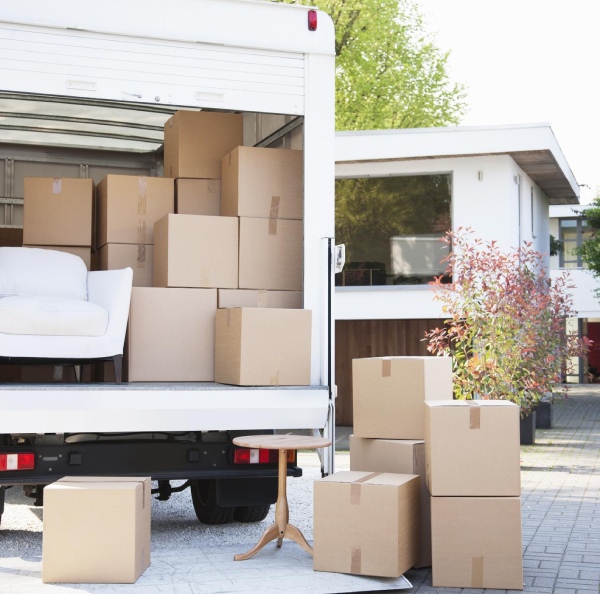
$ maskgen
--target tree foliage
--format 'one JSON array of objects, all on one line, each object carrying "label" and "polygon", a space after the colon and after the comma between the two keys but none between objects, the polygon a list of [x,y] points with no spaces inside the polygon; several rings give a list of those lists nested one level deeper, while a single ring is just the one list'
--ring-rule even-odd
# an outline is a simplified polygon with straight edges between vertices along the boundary
[{"label": "tree foliage", "polygon": [[[576,250],[576,251],[586,263],[589,270],[593,273],[595,277],[600,278],[600,194],[598,194],[592,202],[590,207],[581,213],[586,222],[588,228],[591,232],[590,238],[584,241]],[[600,290],[596,290],[596,295],[600,298]]]}]

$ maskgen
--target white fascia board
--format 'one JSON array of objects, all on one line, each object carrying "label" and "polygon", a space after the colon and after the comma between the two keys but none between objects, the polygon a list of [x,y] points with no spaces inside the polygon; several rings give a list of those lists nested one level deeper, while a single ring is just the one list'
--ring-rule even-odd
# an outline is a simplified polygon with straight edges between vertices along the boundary
[{"label": "white fascia board", "polygon": [[589,205],[578,205],[550,205],[549,216],[551,218],[573,218],[578,216],[591,206]]}]

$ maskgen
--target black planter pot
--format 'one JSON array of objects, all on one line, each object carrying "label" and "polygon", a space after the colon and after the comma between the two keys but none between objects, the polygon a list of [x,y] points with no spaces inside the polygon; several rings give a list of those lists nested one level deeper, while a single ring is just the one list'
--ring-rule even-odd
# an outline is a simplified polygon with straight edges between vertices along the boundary
[{"label": "black planter pot", "polygon": [[536,428],[543,429],[548,429],[552,428],[552,402],[549,400],[541,400],[536,407],[535,411],[536,413]]},{"label": "black planter pot", "polygon": [[536,416],[536,411],[532,411],[530,414],[525,417],[520,419],[520,445],[531,445],[535,444]]}]

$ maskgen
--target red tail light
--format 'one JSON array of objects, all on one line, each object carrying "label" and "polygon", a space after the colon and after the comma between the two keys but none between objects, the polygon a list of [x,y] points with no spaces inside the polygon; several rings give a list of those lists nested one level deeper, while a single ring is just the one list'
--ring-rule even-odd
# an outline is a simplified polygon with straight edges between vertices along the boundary
[{"label": "red tail light", "polygon": [[0,471],[25,470],[31,470],[35,468],[35,457],[34,453],[14,453],[4,454],[0,453]]},{"label": "red tail light", "polygon": [[[272,449],[255,449],[239,448],[234,450],[233,455],[233,460],[234,464],[278,464],[279,453],[278,450]],[[295,462],[295,450],[287,450],[287,462],[291,463]]]},{"label": "red tail light", "polygon": [[308,27],[309,31],[316,31],[317,29],[317,11],[315,10],[309,10],[308,13]]}]

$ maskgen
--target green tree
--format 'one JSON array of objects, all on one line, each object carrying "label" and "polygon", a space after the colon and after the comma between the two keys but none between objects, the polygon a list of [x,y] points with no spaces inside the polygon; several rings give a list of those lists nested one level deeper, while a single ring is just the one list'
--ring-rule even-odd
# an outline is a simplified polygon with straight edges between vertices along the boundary
[{"label": "green tree", "polygon": [[[582,215],[586,222],[588,228],[591,232],[590,238],[584,241],[580,247],[576,248],[576,251],[587,264],[588,268],[596,278],[600,278],[600,194],[598,194],[591,203],[590,207],[582,211]],[[600,299],[600,288],[596,292],[596,296]]]}]

